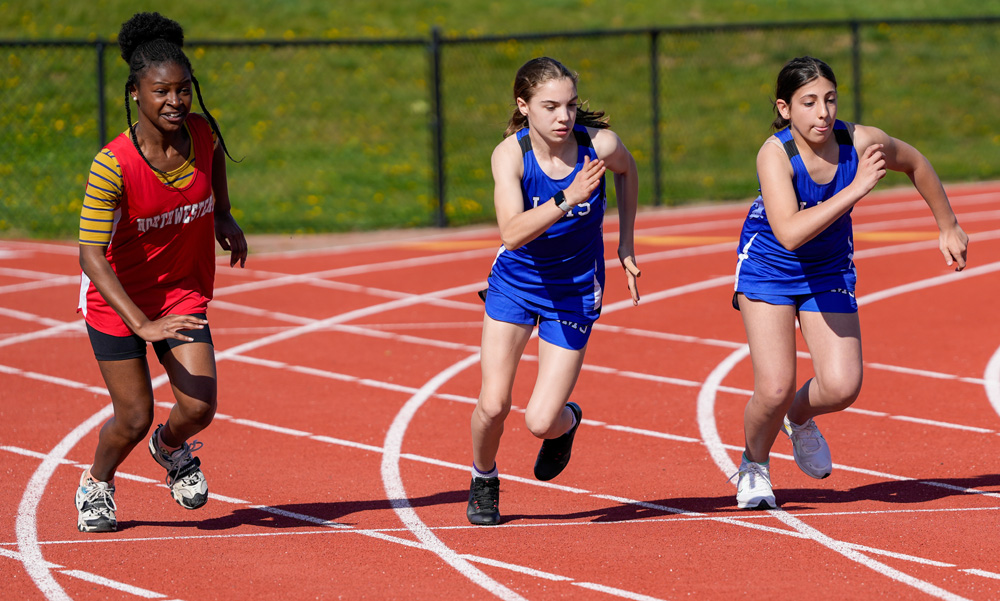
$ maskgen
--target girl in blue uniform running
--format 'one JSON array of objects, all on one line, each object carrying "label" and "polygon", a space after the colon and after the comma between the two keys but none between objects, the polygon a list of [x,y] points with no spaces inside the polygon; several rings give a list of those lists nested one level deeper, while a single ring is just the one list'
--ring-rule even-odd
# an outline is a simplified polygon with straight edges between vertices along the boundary
[{"label": "girl in blue uniform running", "polygon": [[[862,379],[862,353],[855,289],[851,211],[889,170],[906,173],[928,205],[939,228],[939,246],[947,264],[965,268],[968,237],[958,223],[939,178],[928,160],[913,147],[873,127],[837,121],[837,83],[831,67],[816,58],[806,57],[790,60],[777,76],[774,133],[759,149],[756,166],[761,191],[745,219],[738,250],[734,304],[742,313],[754,370],[754,392],[746,407],[744,421],[746,442],[737,485],[738,508],[776,508],[769,472],[768,455],[780,430],[791,438],[795,463],[812,478],[825,478],[833,471],[829,448],[812,418],[848,408],[859,395]],[[812,358],[815,375],[796,391],[796,317]]]},{"label": "girl in blue uniform running", "polygon": [[512,404],[511,393],[519,360],[536,324],[539,332],[538,375],[526,408],[525,421],[530,433],[543,440],[534,468],[536,479],[551,480],[566,467],[582,413],[577,403],[568,402],[581,369],[590,333],[600,313],[604,284],[604,262],[602,226],[606,202],[604,171],[613,171],[619,216],[619,255],[634,304],[639,302],[633,235],[638,189],[635,161],[618,136],[608,129],[602,113],[582,110],[576,88],[577,76],[556,60],[544,57],[528,61],[517,73],[514,84],[515,109],[504,136],[492,155],[495,207],[502,243],[489,275],[481,351],[482,389],[471,422],[474,461],[467,516],[472,524],[499,524],[499,483],[496,459],[505,420]]}]

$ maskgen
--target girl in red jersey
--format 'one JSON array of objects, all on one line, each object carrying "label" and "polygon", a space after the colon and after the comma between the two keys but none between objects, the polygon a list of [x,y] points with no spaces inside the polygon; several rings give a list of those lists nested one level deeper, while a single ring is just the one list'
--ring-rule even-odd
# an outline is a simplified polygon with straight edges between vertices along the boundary
[{"label": "girl in red jersey", "polygon": [[[128,130],[109,143],[93,161],[81,216],[79,261],[83,271],[80,304],[97,361],[112,399],[115,415],[102,427],[93,465],[83,473],[76,495],[79,531],[104,532],[117,529],[114,477],[117,468],[136,445],[145,440],[153,420],[153,393],[145,346],[150,341],[169,378],[176,401],[165,424],[158,426],[147,443],[153,458],[167,470],[166,481],[173,497],[183,508],[194,509],[206,504],[209,492],[198,459],[191,455],[201,444],[185,442],[212,422],[216,409],[217,388],[215,358],[205,309],[213,294],[215,264],[213,236],[231,255],[229,264],[245,266],[247,251],[245,236],[231,214],[225,165],[228,152],[215,120],[206,109],[190,63],[183,51],[183,30],[179,24],[156,13],[138,13],[122,25],[118,38],[122,58],[130,65],[125,101]],[[192,114],[192,91],[196,93],[204,115]],[[133,124],[129,100],[136,101],[138,118]]]}]

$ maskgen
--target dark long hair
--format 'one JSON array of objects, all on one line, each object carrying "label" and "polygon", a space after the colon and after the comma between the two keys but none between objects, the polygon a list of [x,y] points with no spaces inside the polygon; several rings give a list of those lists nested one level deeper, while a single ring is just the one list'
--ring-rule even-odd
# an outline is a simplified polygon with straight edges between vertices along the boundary
[{"label": "dark long hair", "polygon": [[[526,102],[530,101],[538,87],[550,80],[568,78],[576,85],[578,81],[578,75],[570,70],[557,60],[547,57],[541,57],[530,60],[518,70],[514,80],[513,95],[515,106],[503,137],[508,136],[527,125],[527,117],[522,114],[516,104],[518,97]],[[576,123],[582,125],[600,129],[605,129],[609,127],[604,111],[591,111],[581,108],[577,108]]]},{"label": "dark long hair", "polygon": [[161,15],[157,12],[138,12],[122,25],[117,38],[122,57],[129,66],[130,71],[125,86],[125,105],[127,124],[132,142],[140,155],[150,168],[159,173],[164,173],[152,166],[141,150],[132,124],[129,97],[131,89],[138,86],[139,80],[146,69],[155,64],[174,63],[188,70],[197,95],[199,105],[220,142],[226,156],[235,161],[228,151],[224,139],[216,121],[204,104],[199,84],[194,75],[192,65],[182,49],[184,38],[183,30],[179,23]]},{"label": "dark long hair", "polygon": [[[790,105],[792,96],[796,90],[820,77],[825,78],[837,86],[837,82],[832,68],[820,59],[805,56],[792,59],[784,65],[777,78],[775,97]],[[789,121],[780,116],[775,103],[774,108],[777,117],[772,124],[773,130],[779,130],[789,126]]]}]

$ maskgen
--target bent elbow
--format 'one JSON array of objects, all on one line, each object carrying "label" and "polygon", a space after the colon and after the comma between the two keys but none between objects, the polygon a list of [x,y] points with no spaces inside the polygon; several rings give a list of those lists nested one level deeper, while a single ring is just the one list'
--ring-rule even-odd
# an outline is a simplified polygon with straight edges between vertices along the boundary
[{"label": "bent elbow", "polygon": [[804,244],[805,240],[795,237],[785,235],[781,235],[775,232],[775,237],[782,247],[789,251],[795,251]]},{"label": "bent elbow", "polygon": [[509,251],[514,251],[523,246],[523,242],[515,240],[510,240],[506,238],[502,238],[502,243],[505,249]]}]

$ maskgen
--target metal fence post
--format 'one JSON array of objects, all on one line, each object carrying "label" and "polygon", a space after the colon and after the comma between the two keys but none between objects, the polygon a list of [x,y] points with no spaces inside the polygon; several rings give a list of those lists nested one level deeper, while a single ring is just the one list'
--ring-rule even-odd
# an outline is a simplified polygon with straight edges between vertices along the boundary
[{"label": "metal fence post", "polygon": [[430,68],[430,79],[432,102],[432,111],[430,119],[430,125],[432,137],[432,155],[435,190],[437,201],[436,221],[438,227],[447,227],[445,192],[445,179],[443,133],[444,124],[441,91],[441,80],[440,59],[441,39],[439,27],[433,27],[431,34],[431,40],[428,48]]},{"label": "metal fence post", "polygon": [[659,31],[653,29],[650,33],[650,69],[651,85],[652,153],[653,187],[653,206],[660,206],[662,197],[661,193],[660,132],[659,96],[658,47]]},{"label": "metal fence post", "polygon": [[862,90],[861,67],[860,31],[860,22],[853,19],[850,23],[851,27],[852,43],[852,56],[853,82],[855,91],[854,98],[854,123],[860,123],[862,119]]},{"label": "metal fence post", "polygon": [[105,42],[99,41],[95,44],[96,54],[97,104],[98,109],[97,124],[99,144],[98,149],[102,148],[107,144],[106,133],[106,112],[104,88],[105,82],[104,54],[105,46]]}]

